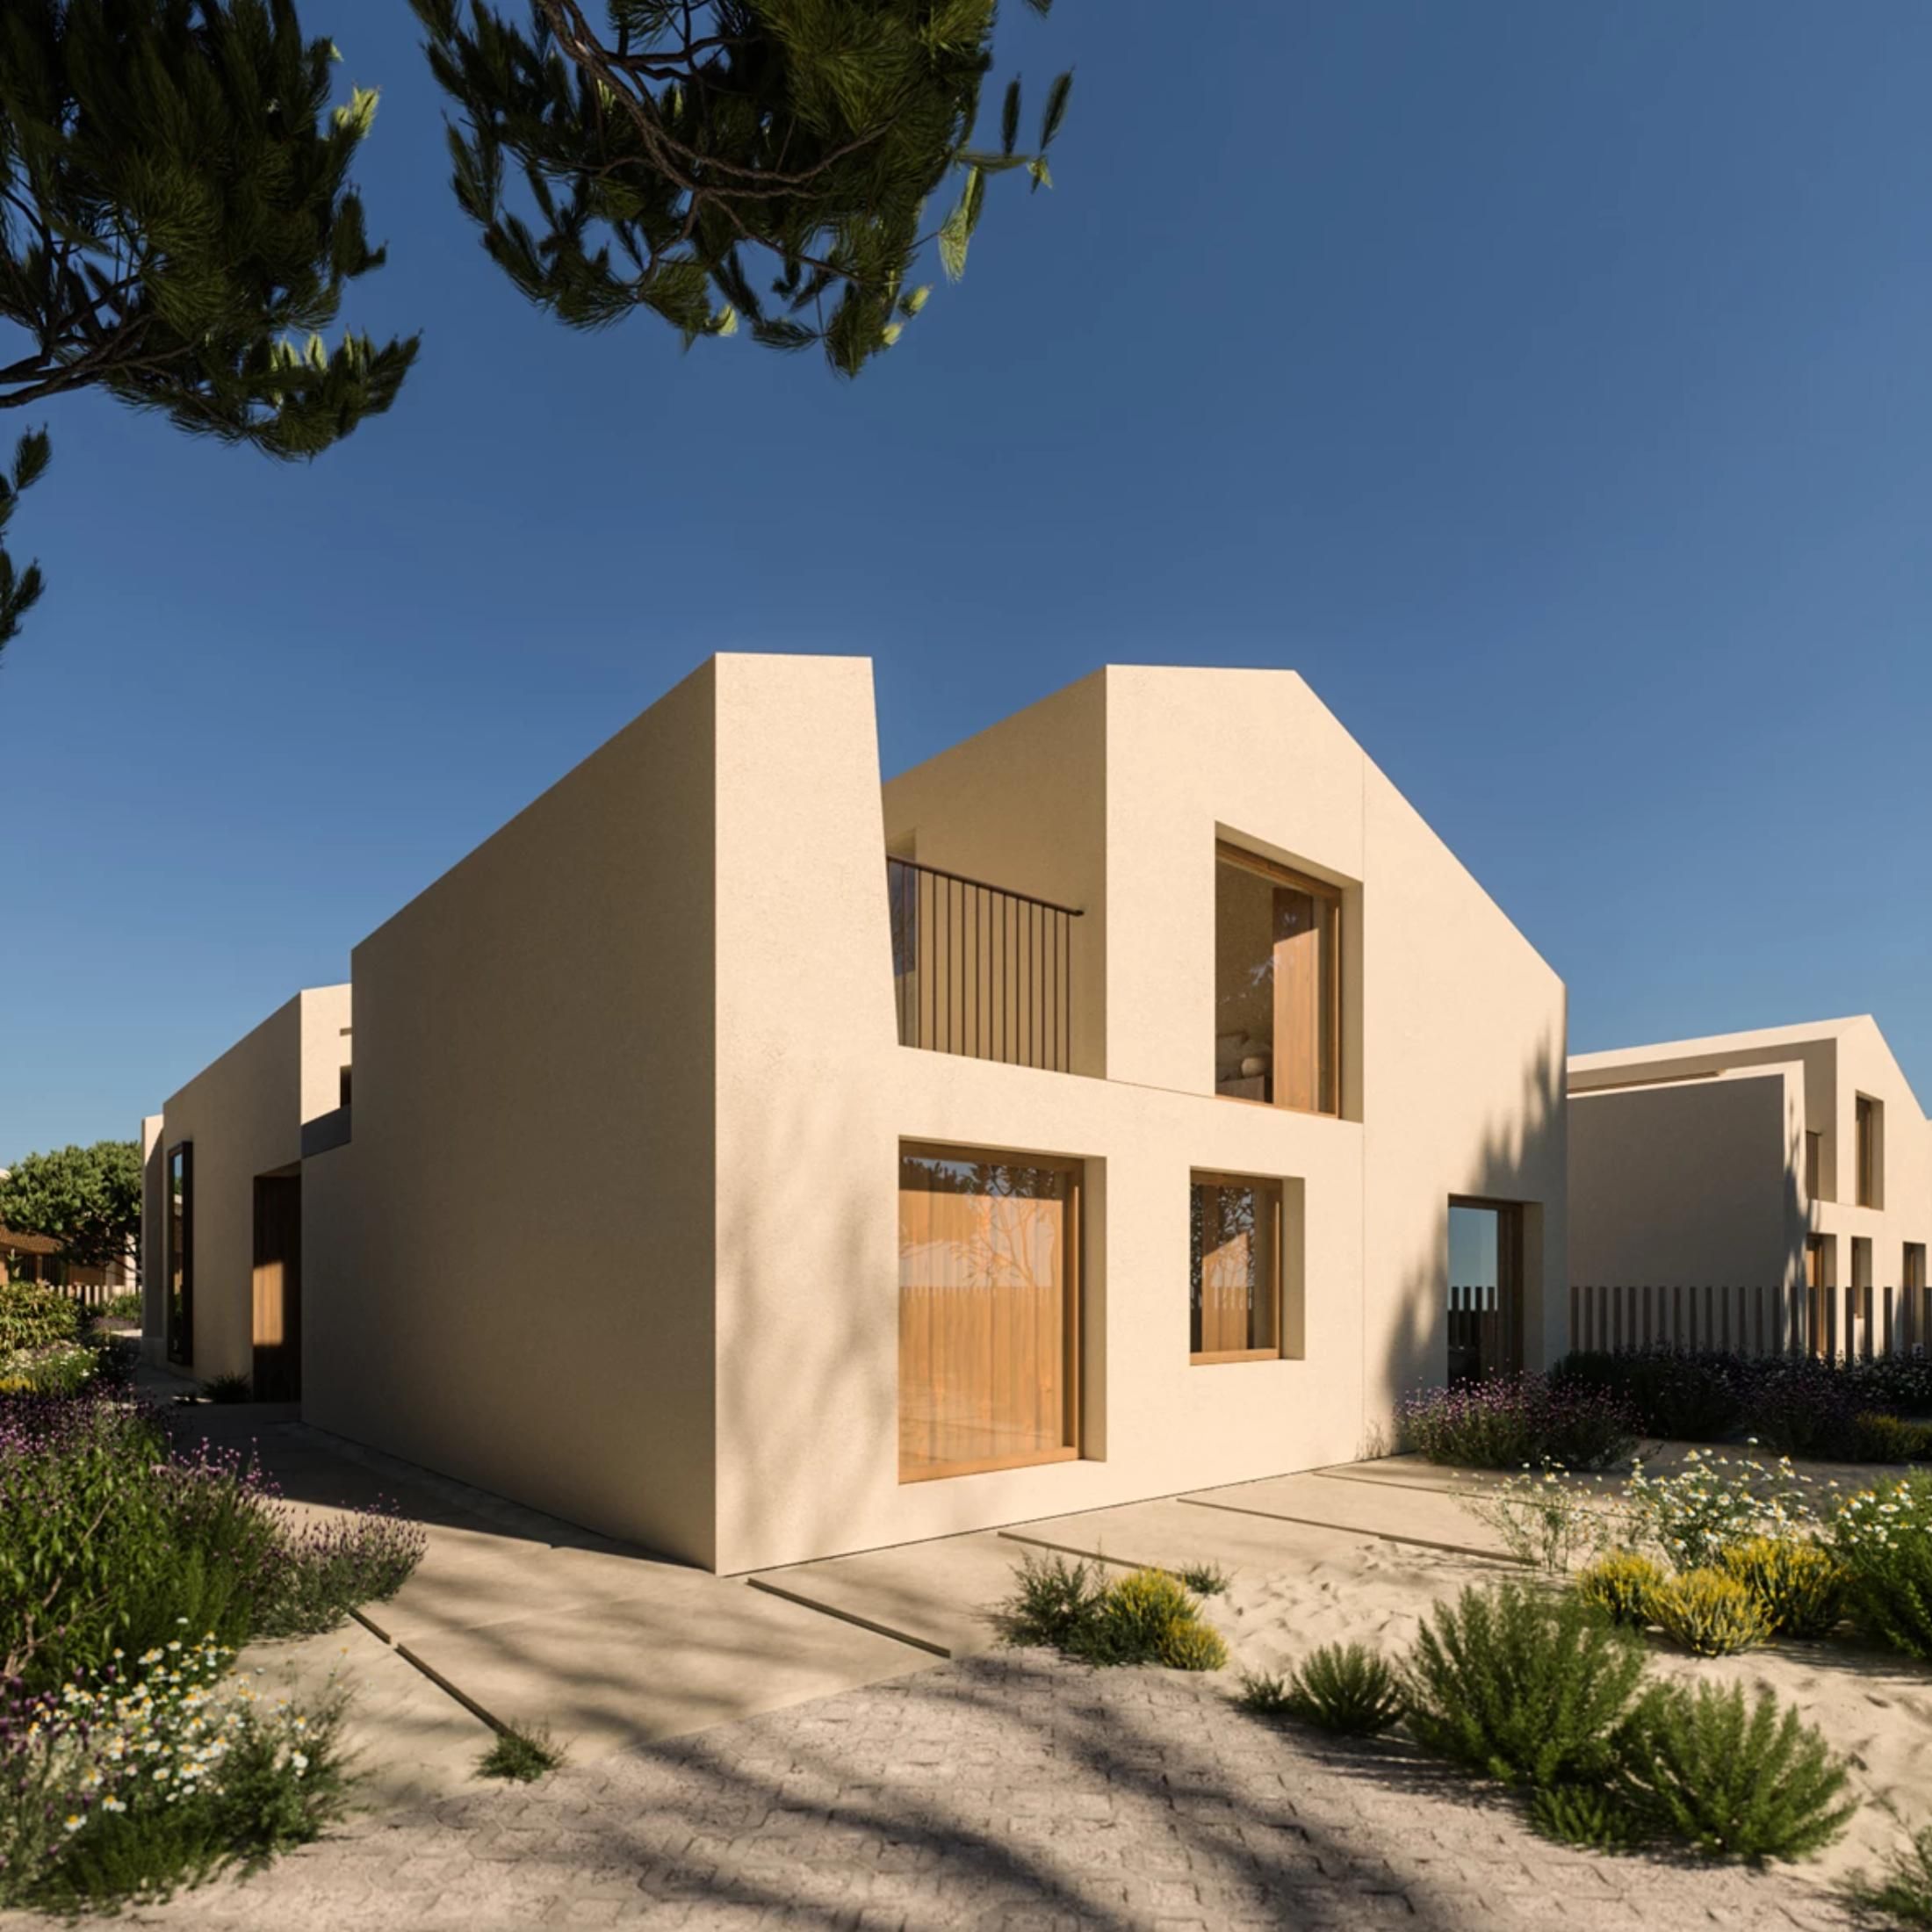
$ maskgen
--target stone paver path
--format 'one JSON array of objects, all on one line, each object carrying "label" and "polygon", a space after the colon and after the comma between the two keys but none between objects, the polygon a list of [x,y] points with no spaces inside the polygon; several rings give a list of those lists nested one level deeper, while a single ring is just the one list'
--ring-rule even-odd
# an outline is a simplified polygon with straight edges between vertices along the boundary
[{"label": "stone paver path", "polygon": [[1215,1682],[1153,1671],[1092,1671],[1033,1653],[984,1655],[561,1771],[536,1787],[484,1788],[408,1813],[374,1817],[258,1876],[126,1915],[121,1925],[489,1932],[546,1925],[936,1928],[1323,1928],[1396,1927],[1475,1932],[1496,1928],[1841,1928],[1848,1922],[1833,1902],[1798,1878],[1569,1853],[1532,1837],[1508,1806],[1389,1748],[1337,1748],[1246,1718]]}]

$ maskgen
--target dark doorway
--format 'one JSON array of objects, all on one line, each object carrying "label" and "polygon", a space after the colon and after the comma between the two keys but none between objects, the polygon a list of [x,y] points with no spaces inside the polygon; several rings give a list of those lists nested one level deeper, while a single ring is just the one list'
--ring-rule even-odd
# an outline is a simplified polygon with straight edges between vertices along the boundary
[{"label": "dark doorway", "polygon": [[1453,1384],[1477,1381],[1490,1375],[1518,1373],[1523,1366],[1523,1215],[1520,1204],[1457,1198],[1450,1200],[1447,1325],[1447,1380]]},{"label": "dark doorway", "polygon": [[256,1176],[254,1184],[253,1338],[252,1394],[256,1401],[294,1402],[300,1396],[301,1230],[301,1180],[297,1172]]}]

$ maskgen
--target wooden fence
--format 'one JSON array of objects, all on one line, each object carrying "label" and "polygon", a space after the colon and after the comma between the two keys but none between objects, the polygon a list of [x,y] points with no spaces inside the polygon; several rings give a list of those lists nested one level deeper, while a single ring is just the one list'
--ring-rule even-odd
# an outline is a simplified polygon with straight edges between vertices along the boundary
[{"label": "wooden fence", "polygon": [[1932,1340],[1932,1288],[1592,1285],[1570,1287],[1570,1341],[1574,1349],[1626,1351],[1654,1346],[1719,1350],[1751,1355],[1794,1354],[1848,1360],[1922,1353]]}]

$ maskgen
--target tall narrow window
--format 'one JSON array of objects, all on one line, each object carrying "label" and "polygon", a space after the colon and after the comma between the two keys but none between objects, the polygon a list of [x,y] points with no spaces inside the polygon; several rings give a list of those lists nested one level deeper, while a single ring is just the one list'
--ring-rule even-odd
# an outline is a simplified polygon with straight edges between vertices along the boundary
[{"label": "tall narrow window", "polygon": [[1190,1360],[1197,1364],[1263,1359],[1284,1354],[1284,1257],[1283,1189],[1279,1180],[1197,1171],[1193,1177],[1190,1213]]},{"label": "tall narrow window", "polygon": [[1821,1199],[1821,1167],[1822,1134],[1819,1131],[1806,1130],[1804,1136],[1805,1152],[1805,1186],[1807,1198],[1814,1200]]},{"label": "tall narrow window", "polygon": [[1081,1164],[996,1151],[907,1145],[901,1150],[899,1191],[899,1473],[902,1482],[1071,1459],[1078,1456]]},{"label": "tall narrow window", "polygon": [[1900,1286],[1907,1290],[1921,1291],[1927,1287],[1927,1247],[1923,1243],[1905,1243],[1903,1246]]},{"label": "tall narrow window", "polygon": [[175,1147],[168,1156],[167,1185],[169,1189],[166,1269],[165,1345],[169,1360],[190,1365],[193,1359],[193,1254],[192,1144],[184,1143]]},{"label": "tall narrow window", "polygon": [[1882,1207],[1882,1106],[1877,1101],[1859,1094],[1855,1100],[1856,1184],[1856,1205],[1863,1207]]},{"label": "tall narrow window", "polygon": [[1308,1112],[1337,1114],[1340,1110],[1340,894],[1337,890],[1222,842],[1216,847],[1216,966],[1215,1086],[1217,1093]]}]

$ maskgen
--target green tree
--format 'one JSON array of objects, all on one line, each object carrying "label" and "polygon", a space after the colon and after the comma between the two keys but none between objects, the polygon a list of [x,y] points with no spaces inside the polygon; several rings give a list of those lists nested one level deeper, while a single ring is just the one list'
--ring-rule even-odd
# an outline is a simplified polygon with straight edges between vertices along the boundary
[{"label": "green tree", "polygon": [[107,1140],[25,1157],[0,1179],[0,1223],[15,1233],[37,1235],[59,1243],[62,1259],[74,1265],[101,1267],[123,1258],[138,1235],[141,1215],[142,1176],[140,1150],[133,1142]]},{"label": "green tree", "polygon": [[[914,278],[918,256],[934,242],[947,275],[960,276],[991,176],[1024,171],[1034,188],[1051,184],[1045,156],[1065,113],[1072,76],[1062,73],[1048,89],[1034,149],[1020,150],[1020,85],[1015,78],[1004,91],[998,146],[974,144],[981,85],[990,68],[998,0],[605,0],[601,30],[577,0],[528,0],[527,31],[476,0],[411,0],[427,31],[429,64],[465,119],[450,134],[457,199],[482,229],[486,249],[523,292],[572,326],[597,328],[640,308],[656,313],[690,341],[747,328],[754,340],[784,350],[819,344],[834,369],[849,376],[896,340],[930,292]],[[535,224],[505,200],[505,157],[520,168]],[[929,199],[952,177],[959,191],[943,220],[928,220]]]},{"label": "green tree", "polygon": [[[348,334],[331,350],[322,342],[347,284],[382,263],[384,250],[370,247],[348,170],[376,112],[375,92],[355,88],[346,106],[328,106],[336,52],[328,40],[303,40],[292,0],[7,0],[0,11],[0,326],[18,332],[0,360],[0,408],[35,409],[84,387],[167,415],[177,427],[288,458],[314,456],[392,403],[417,350],[415,337],[378,345]],[[24,490],[47,468],[48,440],[39,429],[20,438],[11,477],[0,476],[0,537]],[[42,589],[37,566],[19,570],[0,551],[0,648]]]}]

